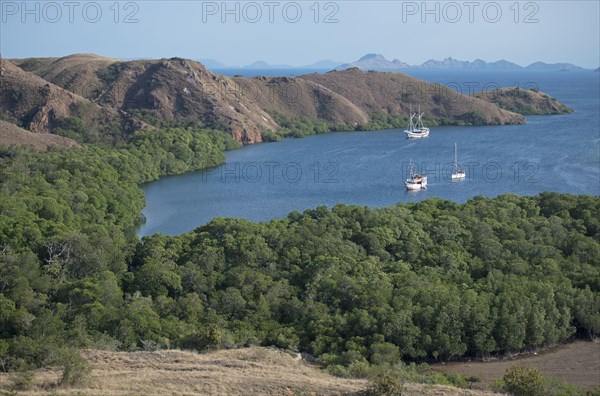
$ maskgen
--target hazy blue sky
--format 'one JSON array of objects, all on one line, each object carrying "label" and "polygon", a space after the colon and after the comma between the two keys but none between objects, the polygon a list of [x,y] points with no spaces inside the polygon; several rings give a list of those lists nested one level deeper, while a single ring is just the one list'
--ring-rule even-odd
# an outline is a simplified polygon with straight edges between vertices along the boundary
[{"label": "hazy blue sky", "polygon": [[569,62],[596,69],[600,64],[600,1],[458,1],[454,2],[388,1],[258,1],[254,2],[168,1],[83,1],[29,2],[0,0],[0,52],[6,57],[57,56],[80,52],[93,53],[120,58],[156,58],[176,56],[191,58],[212,58],[230,65],[243,65],[259,60],[275,63],[301,65],[324,59],[352,61],[367,53],[380,53],[390,59],[397,58],[410,64],[418,64],[431,58],[440,59],[448,56],[470,60],[478,58],[490,61],[504,58],[523,65],[539,60],[550,62]]}]

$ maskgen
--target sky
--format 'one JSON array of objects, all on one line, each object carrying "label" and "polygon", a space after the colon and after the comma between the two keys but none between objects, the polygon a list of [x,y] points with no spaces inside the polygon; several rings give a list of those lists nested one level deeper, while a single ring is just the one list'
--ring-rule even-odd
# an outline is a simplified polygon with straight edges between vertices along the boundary
[{"label": "sky", "polygon": [[593,69],[600,66],[600,1],[540,1],[342,1],[281,1],[277,0],[241,1],[84,1],[68,0],[46,1],[16,1],[0,0],[0,53],[7,58],[62,56],[74,53],[92,53],[121,59],[182,57],[193,59],[215,59],[227,65],[247,65],[259,60],[274,64],[304,65],[325,59],[343,62],[353,61],[368,53],[379,53],[390,59],[399,59],[410,64],[419,64],[427,60],[451,57],[463,60],[482,59],[488,61],[506,59],[524,66],[536,61],[572,63]]}]

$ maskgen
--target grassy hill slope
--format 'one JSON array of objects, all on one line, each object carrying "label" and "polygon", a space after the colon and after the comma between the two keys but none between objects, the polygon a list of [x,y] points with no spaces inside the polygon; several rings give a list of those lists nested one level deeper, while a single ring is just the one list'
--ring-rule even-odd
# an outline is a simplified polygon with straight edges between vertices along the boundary
[{"label": "grassy hill slope", "polygon": [[26,145],[31,146],[37,151],[46,151],[50,148],[66,149],[76,147],[81,147],[81,145],[75,141],[71,139],[57,135],[40,133],[34,133],[23,129],[6,121],[0,120],[0,145],[8,146],[15,145]]},{"label": "grassy hill slope", "polygon": [[542,92],[514,87],[504,88],[495,90],[478,92],[473,95],[476,97],[488,101],[503,109],[525,115],[546,115],[567,114],[572,112],[573,110],[561,103],[556,99]]},{"label": "grassy hill slope", "polygon": [[[261,348],[225,350],[204,354],[172,350],[149,352],[113,352],[93,350],[82,351],[84,358],[91,364],[92,370],[89,380],[82,385],[64,388],[54,386],[60,376],[59,369],[40,370],[36,372],[31,384],[18,394],[25,395],[38,395],[51,393],[57,395],[100,395],[104,396],[125,395],[261,395],[357,395],[367,387],[367,380],[338,378],[327,374],[298,357],[278,350]],[[437,385],[407,384],[404,388],[404,395],[434,395],[485,396],[493,393]],[[9,374],[0,373],[0,388],[9,389],[13,382]]]}]

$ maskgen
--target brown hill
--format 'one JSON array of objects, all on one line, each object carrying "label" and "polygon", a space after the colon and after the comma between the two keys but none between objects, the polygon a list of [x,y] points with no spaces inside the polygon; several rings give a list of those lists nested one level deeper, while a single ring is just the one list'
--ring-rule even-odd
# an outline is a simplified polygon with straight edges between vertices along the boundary
[{"label": "brown hill", "polygon": [[369,117],[367,113],[345,97],[323,86],[304,78],[276,77],[256,77],[254,78],[235,78],[234,80],[241,94],[254,101],[263,109],[272,114],[276,113],[281,114],[291,119],[302,117],[324,120],[333,124],[350,126],[369,123]]},{"label": "brown hill", "polygon": [[[55,395],[172,395],[258,395],[262,396],[275,395],[281,396],[304,395],[358,395],[367,385],[366,380],[347,379],[330,376],[299,358],[277,350],[261,348],[250,348],[234,350],[225,350],[204,354],[171,350],[151,352],[113,352],[92,350],[84,351],[83,356],[91,364],[92,370],[89,381],[82,385],[65,388],[55,386],[60,374],[58,370],[38,370],[28,388],[17,393],[21,395],[39,395],[51,393]],[[402,395],[475,396],[493,395],[492,393],[434,385],[406,384]],[[8,394],[12,385],[11,374],[0,373],[0,391],[4,387]]]},{"label": "brown hill", "polygon": [[376,113],[393,114],[408,114],[411,106],[414,111],[418,105],[425,114],[440,123],[448,124],[495,125],[524,123],[524,118],[517,114],[500,109],[496,106],[483,100],[460,94],[455,91],[440,84],[430,83],[414,78],[403,73],[377,72],[372,71],[364,72],[357,68],[352,68],[341,71],[333,71],[323,74],[311,74],[300,77],[314,82],[335,92],[347,99],[368,114]]},{"label": "brown hill", "polygon": [[523,89],[516,87],[511,87],[493,90],[477,92],[474,96],[492,103],[496,104],[498,107],[524,115],[551,115],[571,113],[573,110],[561,103],[556,99],[544,93],[538,91]]},{"label": "brown hill", "polygon": [[192,123],[230,131],[237,140],[243,143],[255,143],[261,141],[261,132],[268,130],[276,130],[278,126],[269,115],[254,102],[241,95],[232,79],[212,73],[197,62],[178,58],[150,61],[133,61],[114,64],[98,72],[103,77],[104,89],[93,99],[100,104],[132,112],[153,124],[185,125]]},{"label": "brown hill", "polygon": [[43,133],[49,133],[65,127],[65,122],[79,124],[78,130],[71,133],[80,132],[78,138],[83,141],[117,141],[122,139],[123,135],[148,126],[134,119],[128,114],[115,109],[102,107],[76,94],[49,82],[34,74],[25,71],[9,61],[3,60],[1,65],[0,82],[0,110],[2,117],[19,126],[32,132]]},{"label": "brown hill", "polygon": [[261,132],[279,128],[272,118],[253,102],[242,96],[231,79],[214,74],[196,62],[178,58],[154,60],[120,62],[116,60],[87,54],[78,54],[47,62],[20,60],[20,64],[24,64],[37,75],[70,91],[78,94],[102,106],[132,113],[156,126],[185,126],[192,125],[213,127],[231,131],[234,137],[244,143],[261,142]]},{"label": "brown hill", "polygon": [[92,99],[94,95],[103,85],[102,81],[97,72],[107,67],[111,64],[118,62],[118,60],[104,57],[92,54],[75,54],[60,58],[34,58],[18,60],[12,60],[17,66],[69,91],[88,99]]},{"label": "brown hill", "polygon": [[45,67],[60,58],[44,57],[46,58],[30,58],[18,59],[14,58],[9,60],[13,63],[21,68],[26,71],[35,73],[35,70]]},{"label": "brown hill", "polygon": [[0,119],[0,145],[6,146],[17,145],[27,145],[31,146],[38,151],[46,151],[50,148],[65,149],[76,147],[81,147],[81,145],[74,140],[64,137],[51,134],[41,133],[35,133],[27,131],[15,125]]}]

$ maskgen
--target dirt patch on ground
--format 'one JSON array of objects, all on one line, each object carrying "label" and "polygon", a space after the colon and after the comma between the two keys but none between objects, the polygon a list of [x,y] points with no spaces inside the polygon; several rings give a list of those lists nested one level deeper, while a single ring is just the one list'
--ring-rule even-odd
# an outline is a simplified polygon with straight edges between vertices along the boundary
[{"label": "dirt patch on ground", "polygon": [[443,372],[455,372],[469,376],[473,375],[480,377],[482,381],[480,385],[488,389],[495,380],[502,377],[506,369],[515,364],[519,364],[538,368],[544,376],[554,376],[565,380],[575,385],[587,388],[600,386],[600,342],[591,342],[577,341],[531,355],[523,356],[524,355],[484,362],[479,361],[463,362],[456,362],[432,365],[434,369]]}]

